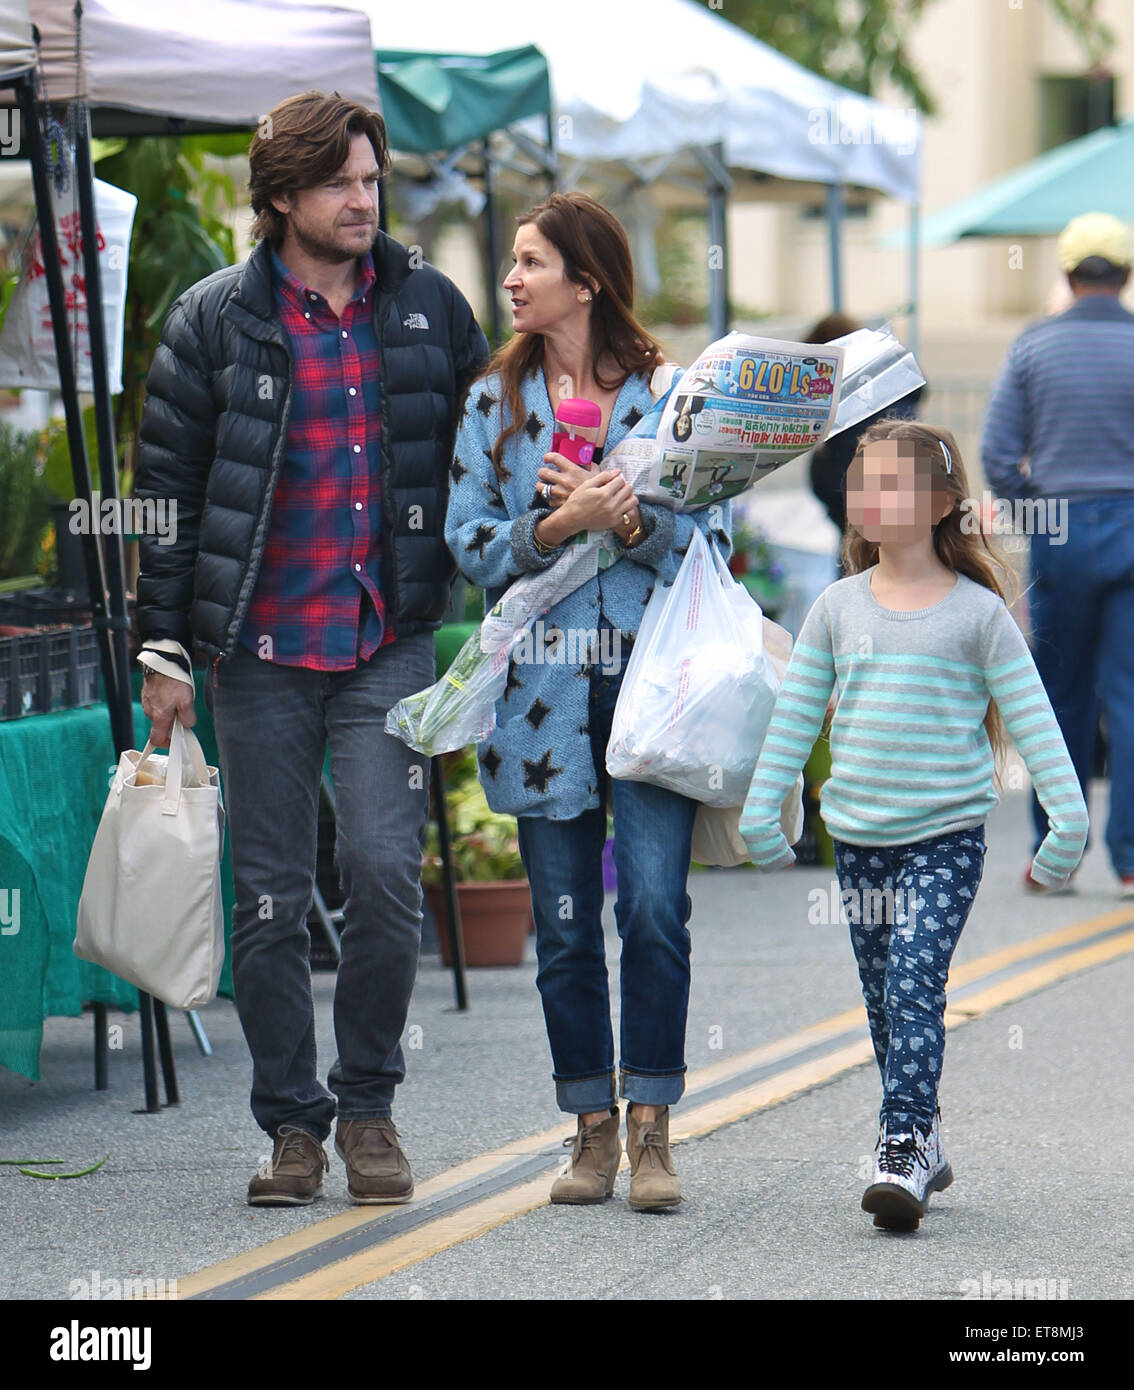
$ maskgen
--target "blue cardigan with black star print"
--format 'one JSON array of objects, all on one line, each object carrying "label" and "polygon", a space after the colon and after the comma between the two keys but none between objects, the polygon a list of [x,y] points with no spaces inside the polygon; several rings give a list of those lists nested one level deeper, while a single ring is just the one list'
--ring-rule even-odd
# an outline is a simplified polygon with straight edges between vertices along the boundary
[{"label": "blue cardigan with black star print", "polygon": [[[625,663],[655,582],[672,583],[696,526],[713,536],[723,557],[731,551],[731,505],[727,503],[682,515],[659,505],[640,503],[645,538],[629,551],[613,540],[619,559],[554,606],[543,618],[543,636],[559,642],[563,655],[577,660],[511,662],[505,694],[496,703],[497,730],[478,749],[480,776],[490,808],[501,813],[568,820],[600,805],[588,726],[589,668],[585,634],[598,632],[602,616],[621,633],[621,657]],[[545,454],[552,450],[553,413],[542,369],[524,382],[525,427],[505,445],[503,477],[497,478],[489,452],[508,421],[500,378],[490,374],[471,386],[455,440],[445,538],[460,570],[470,583],[485,589],[488,607],[523,573],[548,569],[564,550],[542,555],[533,541],[534,526],[550,512],[536,490]],[[607,456],[651,405],[648,374],[635,374],[625,380],[612,410],[603,452]],[[558,630],[571,639],[565,642],[552,636]]]}]

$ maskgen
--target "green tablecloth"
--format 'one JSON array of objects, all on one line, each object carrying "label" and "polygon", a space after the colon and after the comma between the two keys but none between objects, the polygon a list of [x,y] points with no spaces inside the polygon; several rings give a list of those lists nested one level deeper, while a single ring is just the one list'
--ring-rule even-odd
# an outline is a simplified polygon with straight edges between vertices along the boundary
[{"label": "green tablecloth", "polygon": [[[9,894],[0,904],[8,918],[14,893],[19,895],[19,932],[0,935],[0,1064],[36,1080],[43,1018],[51,1014],[79,1015],[84,1001],[99,1002],[130,1010],[137,1007],[137,989],[100,968],[79,960],[72,952],[77,908],[86,865],[115,765],[108,715],[104,705],[0,722],[0,891]],[[139,731],[146,725],[139,705],[134,711]]]},{"label": "green tablecloth", "polygon": [[[90,707],[0,722],[0,1065],[37,1081],[43,1018],[53,1015],[79,1016],[85,1002],[99,1002],[130,1011],[137,1007],[137,988],[74,956],[72,948],[77,908],[87,861],[115,764],[106,704]],[[232,997],[229,943],[233,890],[227,831],[221,869],[226,928],[226,957],[219,992]],[[214,726],[203,697],[203,671],[197,671],[196,730],[208,763],[219,765]],[[477,624],[461,623],[444,626],[436,634],[438,672],[444,671]],[[143,672],[138,667],[132,674],[136,739],[141,747],[149,727],[139,702]],[[19,931],[11,931],[17,902]]]}]

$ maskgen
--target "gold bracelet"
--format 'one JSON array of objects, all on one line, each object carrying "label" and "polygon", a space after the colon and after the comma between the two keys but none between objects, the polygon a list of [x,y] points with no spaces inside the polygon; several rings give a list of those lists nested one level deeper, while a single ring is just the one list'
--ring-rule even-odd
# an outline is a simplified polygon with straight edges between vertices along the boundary
[{"label": "gold bracelet", "polygon": [[542,555],[550,555],[560,547],[554,546],[547,546],[542,542],[536,533],[535,527],[533,527],[532,538],[538,553]]},{"label": "gold bracelet", "polygon": [[640,519],[633,531],[622,542],[624,548],[633,548],[639,539],[644,533],[644,529]]}]

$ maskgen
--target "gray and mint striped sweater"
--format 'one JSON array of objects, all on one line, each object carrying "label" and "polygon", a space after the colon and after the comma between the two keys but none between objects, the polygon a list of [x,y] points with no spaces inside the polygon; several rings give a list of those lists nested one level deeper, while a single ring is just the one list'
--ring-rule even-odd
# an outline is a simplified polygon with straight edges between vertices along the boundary
[{"label": "gray and mint striped sweater", "polygon": [[1023,636],[999,596],[960,573],[950,594],[927,609],[905,612],[888,610],[876,601],[869,585],[873,568],[830,585],[812,607],[795,644],[741,816],[740,829],[754,863],[767,870],[793,863],[794,855],[780,828],[780,806],[821,729],[829,697],[837,679],[840,693],[831,728],[831,776],[822,787],[820,803],[824,823],[835,838],[862,846],[903,844],[980,825],[997,802],[992,751],[982,723],[990,696],[995,699],[1007,729],[1023,758],[1051,824],[1032,866],[1033,878],[1050,887],[1060,886],[1077,866],[1087,841],[1088,813],[1068,752]]}]

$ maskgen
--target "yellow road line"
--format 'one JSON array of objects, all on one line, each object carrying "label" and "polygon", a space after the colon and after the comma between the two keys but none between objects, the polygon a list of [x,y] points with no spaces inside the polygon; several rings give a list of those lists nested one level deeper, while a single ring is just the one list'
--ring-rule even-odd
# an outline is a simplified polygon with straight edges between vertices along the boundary
[{"label": "yellow road line", "polygon": [[[545,1174],[461,1210],[438,1218],[378,1248],[362,1252],[254,1297],[269,1300],[290,1299],[333,1300],[365,1285],[371,1284],[548,1204],[549,1177]],[[718,1099],[675,1113],[671,1125],[671,1142],[683,1142],[741,1120],[834,1078],[873,1059],[873,1047],[867,1039],[802,1064]],[[1041,964],[968,998],[959,1008],[946,1010],[946,1027],[971,1021],[1009,1002],[1013,1002],[1059,980],[1134,951],[1134,930]],[[619,1171],[629,1167],[625,1154]]]}]

